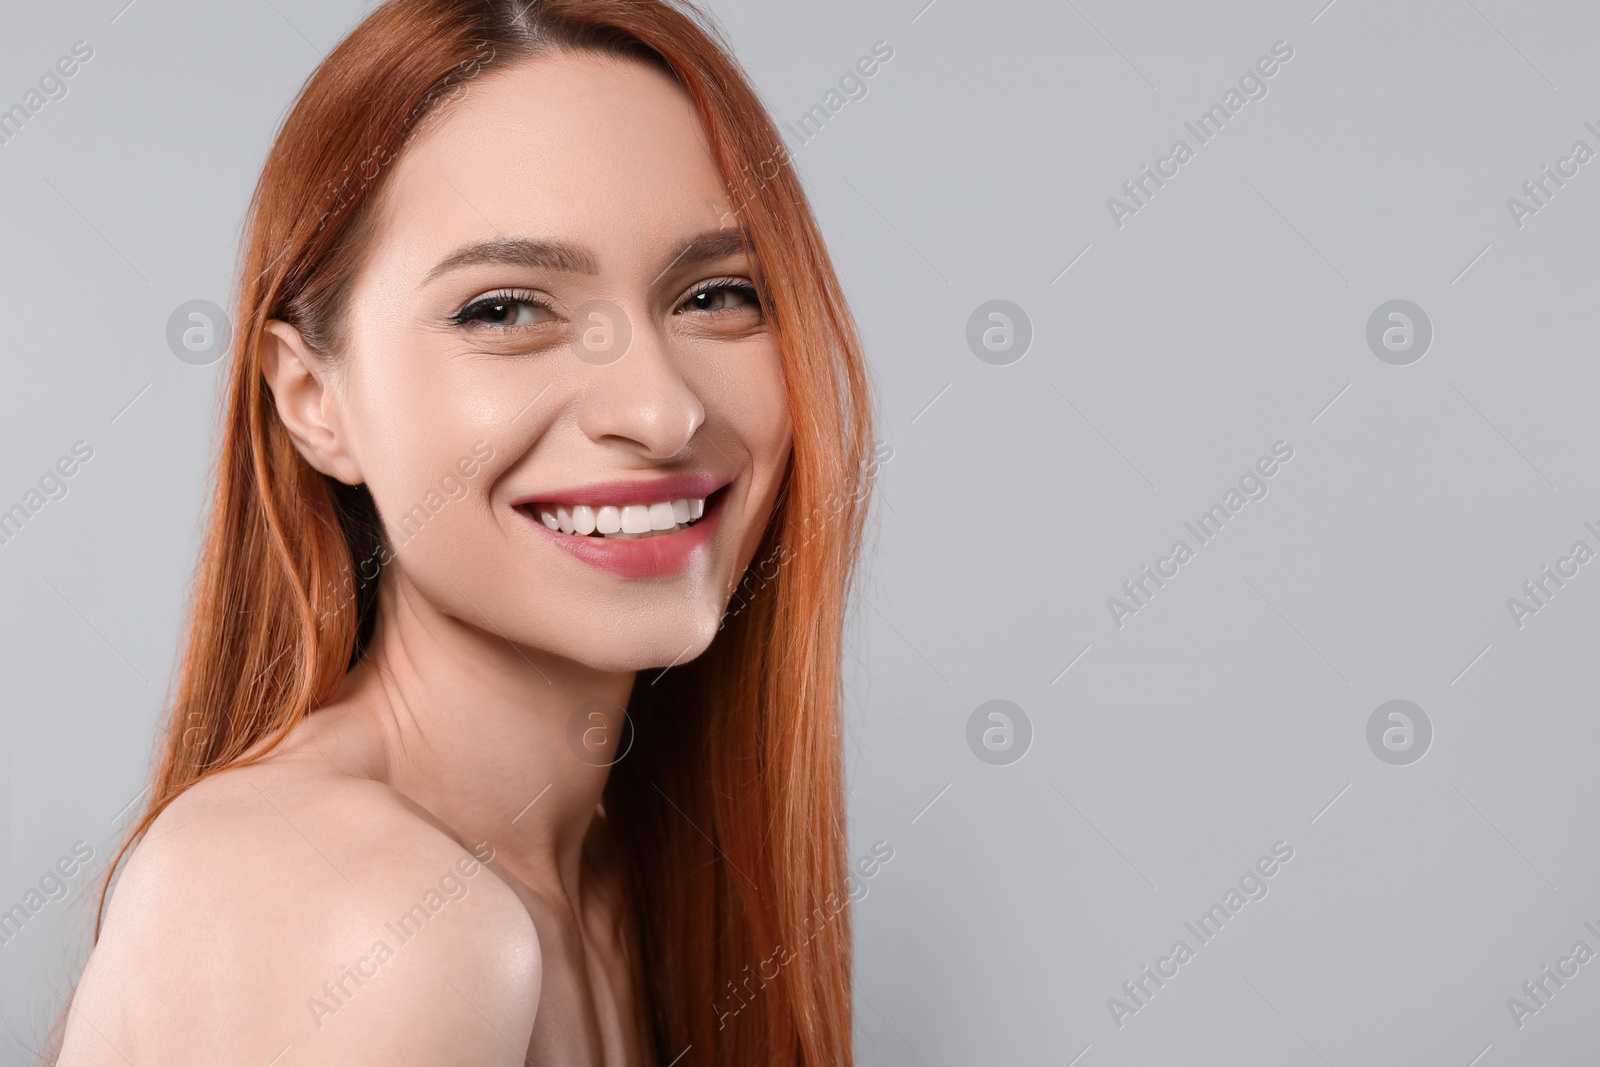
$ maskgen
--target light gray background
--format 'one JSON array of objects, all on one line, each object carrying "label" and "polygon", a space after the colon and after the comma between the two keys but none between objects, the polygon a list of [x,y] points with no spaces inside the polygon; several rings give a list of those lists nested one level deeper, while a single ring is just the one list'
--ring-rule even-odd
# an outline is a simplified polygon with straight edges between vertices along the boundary
[{"label": "light gray background", "polygon": [[[811,143],[790,143],[862,326],[881,394],[882,438],[891,444],[849,663],[852,854],[887,840],[895,851],[856,910],[859,1058],[872,1064],[1540,1065],[1591,1062],[1600,1025],[1600,962],[1591,962],[1519,1030],[1506,1001],[1600,923],[1595,636],[1600,562],[1590,564],[1519,630],[1505,601],[1600,522],[1600,367],[1594,356],[1600,162],[1591,162],[1519,230],[1505,202],[1600,122],[1594,6],[1482,0],[995,3],[723,0],[713,6],[778,120],[798,120],[877,39],[895,56]],[[80,38],[96,56],[1,154],[0,509],[11,505],[79,438],[95,457],[0,555],[0,665],[4,766],[0,908],[10,907],[80,838],[104,856],[117,820],[141,789],[194,556],[220,366],[195,368],[172,357],[163,336],[172,309],[196,297],[225,303],[242,212],[273,132],[302,79],[365,9],[353,0],[74,0],[46,5],[7,0],[0,37],[0,105],[9,105]],[[0,951],[8,1063],[54,1004],[87,917],[83,879]],[[1136,216],[1114,226],[1105,201],[1158,156],[1279,39],[1295,56]],[[1107,603],[1281,439],[1295,459],[1120,630]],[[1106,1002],[1168,947],[1278,840],[1294,858],[1121,1029]],[[1020,304],[1036,332],[1030,352],[1010,367],[981,363],[964,341],[969,314],[995,297]],[[1436,330],[1426,357],[1403,368],[1379,361],[1364,340],[1371,311],[1396,297],[1419,303]],[[1014,700],[1033,723],[1032,750],[1008,767],[980,762],[965,740],[969,714],[990,699]],[[1436,734],[1421,762],[1392,767],[1367,747],[1367,717],[1395,697],[1425,708]]]}]

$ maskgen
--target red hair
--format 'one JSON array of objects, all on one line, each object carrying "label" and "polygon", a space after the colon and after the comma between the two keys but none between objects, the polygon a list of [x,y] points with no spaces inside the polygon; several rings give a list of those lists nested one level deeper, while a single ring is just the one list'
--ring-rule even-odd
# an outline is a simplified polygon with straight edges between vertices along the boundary
[{"label": "red hair", "polygon": [[854,323],[781,138],[722,38],[693,7],[653,0],[389,0],[358,26],[310,77],[276,138],[250,205],[235,300],[237,332],[208,527],[189,610],[186,645],[148,802],[101,887],[101,912],[116,866],[171,800],[202,779],[259,758],[333,694],[370,639],[378,584],[349,580],[382,535],[370,495],[315,472],[299,455],[277,413],[260,364],[265,325],[274,318],[293,323],[317,352],[335,357],[343,306],[373,224],[373,195],[415,130],[476,74],[555,50],[575,49],[633,58],[669,72],[693,103],[756,262],[763,302],[784,362],[795,441],[779,500],[756,557],[762,584],[727,620],[706,654],[637,689],[629,712],[638,733],[630,754],[612,769],[604,804],[626,859],[654,1054],[665,1064],[692,1045],[682,1064],[851,1064],[850,930],[840,736],[842,630],[867,505],[872,419],[869,385]]}]

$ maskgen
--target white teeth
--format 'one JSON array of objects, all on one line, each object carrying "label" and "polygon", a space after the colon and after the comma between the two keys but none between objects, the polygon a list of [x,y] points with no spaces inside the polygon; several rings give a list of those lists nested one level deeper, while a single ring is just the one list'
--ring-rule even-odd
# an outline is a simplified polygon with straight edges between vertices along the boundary
[{"label": "white teeth", "polygon": [[631,539],[680,530],[705,514],[704,498],[680,498],[669,501],[621,506],[561,505],[537,507],[537,517],[547,528],[578,536],[600,535],[617,539]]},{"label": "white teeth", "polygon": [[649,513],[650,509],[645,505],[629,505],[622,508],[621,517],[621,528],[623,533],[642,533],[649,532],[651,528]]}]

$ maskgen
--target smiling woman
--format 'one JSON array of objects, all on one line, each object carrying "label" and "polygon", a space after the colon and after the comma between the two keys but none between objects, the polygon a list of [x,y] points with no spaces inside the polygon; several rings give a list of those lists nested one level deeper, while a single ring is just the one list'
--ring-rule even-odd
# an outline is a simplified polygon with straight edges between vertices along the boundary
[{"label": "smiling woman", "polygon": [[[782,143],[736,64],[694,9],[657,0],[390,0],[341,43],[307,83],[273,146],[253,200],[234,312],[239,326],[210,518],[173,705],[145,812],[107,875],[95,948],[62,1026],[60,1064],[138,1063],[843,1064],[851,1063],[850,933],[839,740],[841,628],[869,496],[851,481],[868,460],[872,410],[860,343],[797,178],[756,174]],[[445,873],[476,858],[485,875],[407,936],[404,951],[343,977]],[[754,1005],[731,1013],[727,998],[778,945],[799,945]],[[753,561],[782,550],[788,565],[727,623],[728,600]],[[467,454],[477,469],[424,524],[406,520]],[[377,544],[388,562],[376,582],[351,580]],[[584,750],[620,727],[631,741],[620,756]],[[801,528],[826,503],[831,522]]]}]

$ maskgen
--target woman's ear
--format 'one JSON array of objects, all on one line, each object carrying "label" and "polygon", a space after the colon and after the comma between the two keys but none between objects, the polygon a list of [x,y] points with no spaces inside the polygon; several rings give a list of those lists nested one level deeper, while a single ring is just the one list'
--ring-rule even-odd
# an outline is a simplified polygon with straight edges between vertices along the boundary
[{"label": "woman's ear", "polygon": [[365,481],[344,424],[339,394],[330,386],[328,372],[318,363],[296,327],[280,320],[269,320],[263,340],[262,370],[280,417],[301,455],[318,471],[352,486]]}]

